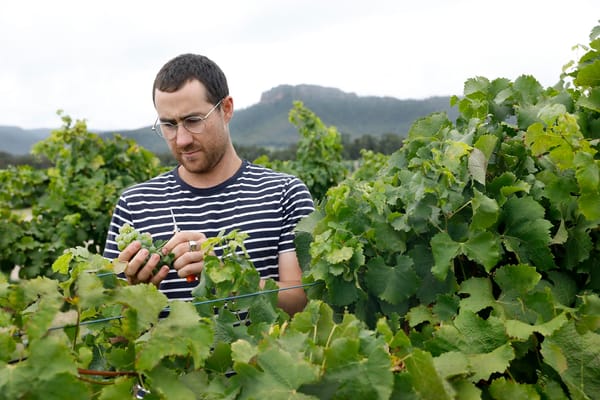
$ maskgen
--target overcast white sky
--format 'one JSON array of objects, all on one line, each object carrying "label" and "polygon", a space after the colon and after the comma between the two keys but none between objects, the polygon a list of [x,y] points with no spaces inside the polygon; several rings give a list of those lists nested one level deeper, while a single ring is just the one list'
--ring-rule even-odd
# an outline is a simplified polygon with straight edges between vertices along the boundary
[{"label": "overcast white sky", "polygon": [[185,52],[201,53],[216,61],[226,73],[236,108],[245,108],[258,102],[262,92],[281,84],[314,84],[337,88],[360,95],[391,96],[403,99],[462,93],[464,80],[476,76],[515,78],[522,74],[532,74],[545,86],[553,85],[558,79],[564,64],[576,57],[573,45],[589,43],[589,34],[600,18],[600,1],[596,0],[445,0],[361,0],[268,0],[116,1],[21,0],[3,2],[0,8],[0,125],[15,125],[24,128],[57,128],[61,122],[55,110],[62,109],[74,119],[86,119],[91,130],[133,129],[150,125],[156,117],[151,98],[152,82],[157,71],[168,59]]}]

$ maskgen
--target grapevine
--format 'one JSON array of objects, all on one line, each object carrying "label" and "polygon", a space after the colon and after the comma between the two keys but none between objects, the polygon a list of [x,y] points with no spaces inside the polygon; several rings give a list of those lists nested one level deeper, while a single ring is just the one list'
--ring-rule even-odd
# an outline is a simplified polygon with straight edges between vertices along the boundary
[{"label": "grapevine", "polygon": [[[296,248],[309,301],[304,310],[290,317],[277,308],[277,286],[271,278],[263,282],[243,248],[245,233],[224,232],[203,242],[204,268],[193,294],[194,301],[171,301],[152,284],[130,285],[116,276],[116,264],[82,246],[65,251],[52,265],[51,272],[60,279],[40,276],[13,282],[0,273],[0,399],[104,399],[140,397],[147,399],[421,399],[600,399],[600,211],[600,25],[593,30],[585,56],[564,70],[560,84],[546,90],[530,75],[514,80],[478,77],[466,81],[464,95],[451,100],[460,113],[456,122],[439,112],[414,122],[401,149],[386,158],[364,154],[360,169],[327,190],[316,210],[296,227]],[[161,253],[164,244],[125,226],[117,239],[120,250],[136,239],[151,252]],[[0,240],[14,236],[38,258],[46,249],[34,249],[32,242],[10,234],[14,219],[7,218]],[[72,214],[70,223],[79,226],[91,217]]]},{"label": "grapevine", "polygon": [[171,267],[174,260],[174,253],[163,254],[161,250],[166,241],[161,240],[153,241],[151,234],[148,232],[140,232],[127,223],[120,226],[119,233],[116,238],[117,246],[120,252],[135,241],[139,241],[141,243],[142,249],[146,249],[149,254],[146,261],[154,254],[158,254],[160,257],[160,261],[157,268],[155,268],[154,273],[157,273],[160,267],[164,265]]}]

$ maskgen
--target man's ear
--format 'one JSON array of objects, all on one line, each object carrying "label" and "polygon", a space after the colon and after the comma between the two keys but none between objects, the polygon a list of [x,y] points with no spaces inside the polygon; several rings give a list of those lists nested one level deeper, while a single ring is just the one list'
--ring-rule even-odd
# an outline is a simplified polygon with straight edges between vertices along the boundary
[{"label": "man's ear", "polygon": [[234,106],[233,99],[231,96],[227,96],[222,100],[221,104],[221,108],[223,115],[225,123],[229,123],[233,115],[234,111]]}]

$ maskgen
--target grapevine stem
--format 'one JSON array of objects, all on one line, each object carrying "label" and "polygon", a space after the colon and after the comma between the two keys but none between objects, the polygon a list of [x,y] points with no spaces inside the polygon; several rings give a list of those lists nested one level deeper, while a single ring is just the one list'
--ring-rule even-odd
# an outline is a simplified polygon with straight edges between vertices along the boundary
[{"label": "grapevine stem", "polygon": [[94,384],[105,385],[110,385],[115,382],[110,381],[110,382],[88,378],[83,375],[94,376],[100,376],[114,378],[121,376],[138,376],[138,373],[131,371],[108,371],[92,370],[88,369],[78,368],[78,372],[79,374],[78,379],[82,381]]},{"label": "grapevine stem", "polygon": [[[334,332],[336,329],[338,325],[334,325],[332,329],[331,330],[326,343],[324,348],[328,348],[333,337]],[[322,373],[325,369],[325,366],[326,358],[325,356],[321,365],[321,371]]]},{"label": "grapevine stem", "polygon": [[102,385],[110,385],[115,383],[113,382],[101,381],[93,379],[90,379],[83,376],[78,376],[78,379],[85,382],[93,384]]},{"label": "grapevine stem", "polygon": [[455,215],[471,204],[472,202],[473,201],[469,200],[456,210],[454,211],[449,214],[447,219],[451,219]]},{"label": "grapevine stem", "polygon": [[88,369],[78,368],[78,373],[82,375],[89,375],[109,377],[130,376],[138,376],[138,373],[134,371],[108,371],[92,370]]},{"label": "grapevine stem", "polygon": [[73,336],[73,341],[72,350],[76,351],[76,345],[78,336],[80,331],[80,327],[81,315],[79,307],[77,307],[77,323],[75,329],[75,333]]}]

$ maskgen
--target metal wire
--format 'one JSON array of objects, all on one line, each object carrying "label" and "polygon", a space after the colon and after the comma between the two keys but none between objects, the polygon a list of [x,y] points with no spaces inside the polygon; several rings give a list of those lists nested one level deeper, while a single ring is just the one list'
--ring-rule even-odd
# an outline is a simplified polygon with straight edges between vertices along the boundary
[{"label": "metal wire", "polygon": [[[283,288],[272,289],[256,292],[238,295],[230,296],[222,298],[205,300],[191,303],[196,306],[236,300],[246,298],[288,290],[313,286],[317,284],[321,284],[323,282],[315,282],[311,283],[291,286]],[[89,320],[74,324],[52,327],[47,330],[50,331],[68,328],[73,328],[79,326],[89,325],[98,323],[102,323],[123,318],[123,315],[107,317],[93,320]],[[162,312],[170,312],[170,308],[166,307]]]}]

